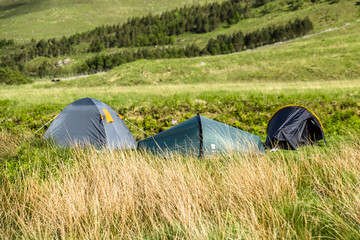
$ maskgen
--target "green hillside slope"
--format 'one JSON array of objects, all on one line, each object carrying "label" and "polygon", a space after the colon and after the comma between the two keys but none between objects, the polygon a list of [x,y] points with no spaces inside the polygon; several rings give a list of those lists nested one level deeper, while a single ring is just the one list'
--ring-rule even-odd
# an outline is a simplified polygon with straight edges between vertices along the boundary
[{"label": "green hillside slope", "polygon": [[[187,83],[211,81],[232,82],[242,80],[304,80],[355,79],[359,77],[359,33],[360,6],[353,1],[345,0],[334,3],[327,1],[310,2],[306,0],[294,10],[294,3],[281,0],[273,0],[257,8],[254,1],[238,10],[243,15],[231,23],[232,18],[227,16],[231,8],[213,11],[209,4],[194,18],[184,8],[176,12],[167,12],[165,18],[154,15],[135,19],[125,25],[110,25],[67,38],[47,39],[0,47],[0,66],[15,69],[30,77],[43,77],[48,78],[73,76],[104,71],[120,66],[104,75],[58,84],[61,86],[83,84],[89,86],[111,84],[131,85],[145,83]],[[2,14],[8,12],[11,6],[28,11],[31,16],[37,16],[31,9],[40,11],[56,2],[51,0],[47,5],[40,1],[9,2],[5,0],[2,4]],[[260,43],[244,44],[248,42],[246,34],[254,34],[251,40],[263,38],[264,28],[271,29],[288,34],[274,39],[272,30],[271,40],[264,40]],[[210,22],[211,28],[202,33],[197,30],[191,30],[192,25],[202,21],[216,13],[217,25]],[[262,47],[256,50],[248,51],[253,47],[293,38],[304,34],[310,34],[310,36],[288,42],[284,46]],[[231,39],[232,34],[243,32],[242,39],[231,40],[234,44],[222,40],[216,45],[222,48],[213,52],[210,46],[212,39]],[[310,27],[305,31],[301,31],[301,24],[286,30],[286,26],[302,19],[308,19],[315,30],[309,33]],[[215,5],[222,9],[226,4],[238,7],[241,2],[234,0]],[[46,33],[47,30],[58,31],[45,24],[40,24]],[[62,2],[59,6],[78,6],[73,2]],[[232,55],[208,56],[238,51],[241,53]],[[192,8],[192,13],[196,15],[201,8]],[[161,58],[185,58],[187,59],[155,60]],[[85,11],[87,5],[85,3],[78,12]],[[33,31],[37,24],[27,27]],[[204,56],[200,60],[194,56]],[[148,59],[130,64],[140,59]],[[185,51],[191,46],[194,50]],[[235,44],[242,46],[234,49]],[[16,16],[25,16],[19,12]],[[270,30],[265,31],[270,37]],[[51,22],[49,14],[47,22]],[[6,22],[5,14],[2,19]],[[211,75],[204,79],[204,75]]]},{"label": "green hillside slope", "polygon": [[166,10],[182,6],[186,4],[190,5],[192,4],[212,2],[215,0],[186,0],[182,1],[170,0],[109,0],[94,0],[90,1],[82,0],[2,0],[0,3],[0,38],[13,38],[20,41],[26,41],[32,38],[39,39],[66,36],[80,32],[86,31],[105,24],[116,24],[125,21],[128,17],[141,16],[151,13],[160,13]]},{"label": "green hillside slope", "polygon": [[[142,60],[125,64],[108,72],[83,78],[62,81],[53,87],[84,86],[113,85],[164,84],[194,83],[217,82],[235,82],[249,80],[284,81],[304,80],[302,81],[359,79],[360,73],[360,32],[360,22],[356,21],[342,26],[331,31],[323,32],[313,36],[305,37],[280,44],[228,55],[208,56],[204,57],[180,59],[148,60]],[[42,83],[38,84],[50,85],[52,83]]]},{"label": "green hillside slope", "polygon": [[[111,46],[107,41],[114,41],[115,35],[123,36],[114,32],[115,26],[109,30],[105,28],[83,34],[80,42],[72,43],[64,48],[49,49],[38,47],[44,44],[48,47],[54,44],[50,41],[55,41],[55,47],[59,45],[60,38],[51,40],[42,40],[38,42],[29,42],[24,45],[18,45],[0,48],[0,55],[9,57],[12,52],[18,54],[14,59],[20,63],[17,68],[27,75],[35,77],[61,77],[72,76],[84,73],[100,71],[110,68],[103,67],[93,70],[92,63],[87,66],[87,70],[83,70],[85,61],[89,59],[94,62],[94,56],[112,56],[116,54],[121,56],[124,50],[133,54],[140,49],[145,49],[149,51],[169,49],[179,49],[194,44],[201,49],[204,49],[211,39],[215,39],[220,35],[230,36],[240,31],[245,34],[261,30],[265,27],[282,25],[297,18],[309,17],[314,27],[313,33],[332,30],[339,27],[334,34],[332,32],[314,36],[308,39],[301,40],[299,45],[285,45],[286,51],[292,51],[292,57],[288,54],[279,52],[275,53],[280,55],[272,56],[274,48],[262,51],[260,55],[255,52],[250,54],[251,58],[239,59],[241,67],[251,64],[248,60],[252,58],[257,65],[264,61],[274,62],[273,57],[282,64],[288,58],[287,65],[293,70],[287,74],[279,74],[279,65],[273,65],[274,74],[268,69],[262,72],[259,68],[252,65],[250,71],[242,71],[241,79],[320,79],[330,79],[353,78],[358,76],[358,72],[353,69],[354,60],[358,57],[357,38],[358,26],[356,22],[360,17],[360,7],[354,1],[344,0],[332,4],[328,1],[312,2],[305,1],[298,9],[294,10],[291,3],[280,0],[276,0],[259,7],[252,7],[246,15],[245,19],[241,19],[238,23],[229,25],[225,20],[217,27],[206,33],[197,33],[185,30],[185,33],[177,35],[165,34],[161,39],[172,39],[172,43],[165,43],[155,46],[156,42],[145,44],[133,44],[127,47],[115,43]],[[166,82],[170,75],[168,74],[156,80],[145,80],[135,74],[136,80],[129,78],[116,82],[122,84],[133,84],[147,82]],[[334,61],[327,60],[335,52],[339,52],[340,64],[333,66]],[[99,53],[91,52],[94,43],[103,45]],[[151,60],[149,65],[158,61],[170,63],[184,60]],[[6,66],[13,67],[12,60],[2,58]],[[227,61],[237,61],[232,59],[238,57],[229,57],[224,63],[228,65]],[[151,36],[144,35],[132,40],[137,42],[137,39]],[[271,53],[268,57],[261,54],[266,52]],[[213,60],[222,59],[224,56],[218,56]],[[320,55],[316,53],[320,47],[322,51]],[[136,66],[141,63],[134,63],[133,65],[125,64],[129,66]],[[75,42],[70,37],[66,42]],[[196,60],[188,59],[184,62],[191,62]],[[332,45],[332,41],[336,41],[338,45]],[[129,28],[135,28],[131,22]],[[161,25],[170,24],[163,21]],[[249,53],[241,53],[246,57]],[[234,74],[235,78],[239,78],[238,74]],[[348,23],[354,23],[347,26],[343,25]],[[317,58],[308,58],[311,56],[317,56]],[[61,64],[66,60],[68,64]],[[113,64],[111,68],[120,64]],[[350,71],[344,72],[348,67]],[[46,23],[43,27],[46,31]],[[102,81],[97,84],[104,84]],[[178,80],[184,77],[180,76]]]}]

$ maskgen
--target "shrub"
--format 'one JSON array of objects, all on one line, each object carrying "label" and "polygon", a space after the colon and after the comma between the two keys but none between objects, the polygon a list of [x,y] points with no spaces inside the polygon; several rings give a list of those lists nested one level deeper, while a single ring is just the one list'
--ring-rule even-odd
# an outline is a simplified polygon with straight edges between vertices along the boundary
[{"label": "shrub", "polygon": [[0,84],[2,83],[8,85],[16,85],[32,83],[34,81],[24,76],[21,72],[14,70],[13,70],[7,67],[3,68],[0,68]]}]

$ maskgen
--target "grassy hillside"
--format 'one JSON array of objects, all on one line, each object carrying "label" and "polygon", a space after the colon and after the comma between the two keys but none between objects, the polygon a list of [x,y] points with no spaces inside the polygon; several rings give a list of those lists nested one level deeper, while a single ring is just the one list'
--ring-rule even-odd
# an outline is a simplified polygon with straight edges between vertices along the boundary
[{"label": "grassy hillside", "polygon": [[[295,11],[289,10],[289,5],[283,1],[279,0],[267,4],[259,8],[254,9],[251,17],[229,27],[225,27],[213,32],[195,35],[193,34],[186,34],[179,36],[179,39],[185,39],[185,41],[178,41],[178,44],[183,45],[189,42],[193,42],[201,46],[205,46],[209,38],[215,38],[219,34],[231,34],[238,31],[239,29],[245,33],[263,28],[270,24],[283,24],[297,17],[301,18],[305,16],[308,16],[314,24],[314,32],[320,31],[332,27],[339,26],[347,22],[351,22],[360,18],[360,7],[356,7],[354,1],[343,0],[335,4],[330,4],[327,2],[323,2],[315,4],[308,3],[304,3],[304,5]],[[268,6],[271,6],[271,12],[265,14],[263,13],[264,9],[269,8]]]},{"label": "grassy hillside", "polygon": [[107,73],[74,80],[67,80],[55,85],[41,81],[39,83],[51,87],[87,86],[110,85],[166,84],[193,83],[212,83],[235,82],[251,80],[282,81],[298,81],[359,79],[360,73],[360,49],[359,34],[360,22],[354,22],[333,31],[321,33],[315,36],[297,39],[280,45],[268,46],[258,49],[227,55],[214,56],[185,59],[143,60],[125,64],[112,70]]},{"label": "grassy hillside", "polygon": [[[186,33],[175,37],[174,48],[181,47],[194,43],[203,48],[209,40],[221,34],[231,34],[240,30],[245,33],[255,31],[271,24],[283,24],[296,17],[309,16],[314,26],[314,33],[335,27],[340,27],[347,23],[352,23],[333,32],[326,33],[307,39],[298,40],[279,49],[275,47],[268,50],[256,51],[249,58],[249,53],[242,53],[238,56],[225,57],[221,56],[204,58],[205,64],[207,60],[211,64],[212,58],[220,68],[224,58],[224,65],[233,65],[239,60],[244,71],[238,71],[242,76],[231,74],[236,79],[314,79],[329,79],[356,78],[358,74],[357,68],[358,50],[358,20],[360,16],[360,7],[355,5],[353,1],[344,0],[334,4],[324,2],[315,4],[306,2],[298,11],[290,11],[287,4],[283,5],[281,0],[270,3],[277,4],[269,14],[262,14],[263,9],[267,6],[251,9],[252,13],[249,18],[229,27],[224,25],[212,32],[202,34]],[[35,75],[40,67],[46,65],[51,69],[48,74],[58,76],[65,76],[76,75],[81,65],[88,59],[98,55],[112,54],[126,50],[131,51],[136,51],[138,47],[124,48],[112,48],[106,49],[99,53],[90,53],[86,51],[91,43],[87,42],[73,47],[74,51],[71,55],[61,56],[53,58],[38,57],[24,64],[27,73]],[[131,71],[135,67],[142,63],[136,63],[119,67],[121,73],[129,73],[124,83],[120,81],[114,82],[126,84],[149,82],[140,75]],[[196,64],[197,59],[187,59],[185,60],[169,60],[149,61],[147,68],[152,69],[144,72],[156,72],[158,67],[149,66],[154,62],[156,66],[169,65],[170,68],[185,65],[189,62]],[[174,74],[166,74],[156,81],[166,81],[174,75],[179,82],[183,75],[177,77],[176,72],[169,71]],[[280,72],[272,72],[283,64],[292,70],[284,73]],[[65,66],[59,67],[58,62],[67,59],[71,62]],[[1,53],[5,55],[10,54],[11,46],[8,51],[6,47]],[[341,64],[337,64],[333,61],[329,61],[330,57],[341,61]],[[107,84],[100,81],[94,84]],[[146,49],[155,49],[153,45]],[[107,79],[115,80],[113,76]],[[273,67],[268,66],[276,63]],[[123,71],[124,68],[131,70]],[[250,69],[246,66],[252,65]],[[209,68],[205,66],[200,69]],[[133,80],[134,76],[138,80]]]},{"label": "grassy hillside", "polygon": [[19,41],[27,41],[33,38],[37,39],[58,37],[71,35],[80,32],[86,31],[105,24],[115,24],[123,22],[128,18],[134,16],[142,16],[150,13],[160,13],[166,10],[182,6],[185,4],[193,4],[211,2],[211,0],[187,0],[183,1],[165,0],[131,0],[112,1],[102,0],[94,0],[90,1],[80,0],[19,0],[15,1],[11,0],[2,0],[0,3],[0,38],[13,38]]}]

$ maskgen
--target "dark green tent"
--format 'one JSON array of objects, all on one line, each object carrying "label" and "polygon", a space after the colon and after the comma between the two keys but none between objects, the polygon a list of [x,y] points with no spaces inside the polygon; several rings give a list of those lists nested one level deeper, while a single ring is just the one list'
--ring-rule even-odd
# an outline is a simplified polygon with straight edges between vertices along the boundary
[{"label": "dark green tent", "polygon": [[138,149],[145,149],[162,154],[173,153],[179,153],[188,155],[203,156],[208,156],[216,153],[239,152],[247,154],[254,153],[264,153],[264,148],[258,136],[252,134],[230,126],[207,118],[199,115],[196,116],[180,124],[153,136],[145,139],[138,142]]}]

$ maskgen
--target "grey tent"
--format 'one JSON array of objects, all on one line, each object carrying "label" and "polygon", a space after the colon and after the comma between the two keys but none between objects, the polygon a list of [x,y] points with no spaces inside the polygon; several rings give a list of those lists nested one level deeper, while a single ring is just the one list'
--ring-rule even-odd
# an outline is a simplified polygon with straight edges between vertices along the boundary
[{"label": "grey tent", "polygon": [[117,149],[136,148],[136,142],[131,133],[118,114],[106,104],[98,100],[91,98],[83,98],[70,104],[58,115],[45,133],[44,138],[52,138],[55,142],[61,146],[72,146],[76,144],[81,146],[89,144],[99,147],[107,147],[113,149]]},{"label": "grey tent", "polygon": [[317,142],[323,139],[325,143],[325,138],[323,128],[319,118],[312,112],[308,109],[302,106],[296,105],[286,105],[276,111],[270,119],[267,128],[267,136],[265,144],[267,148],[280,148],[285,149],[294,150],[303,145],[309,145]]},{"label": "grey tent", "polygon": [[258,136],[252,134],[208,118],[198,115],[180,124],[153,136],[145,139],[138,142],[138,149],[145,149],[162,154],[173,153],[178,153],[197,156],[208,156],[217,153],[225,153],[234,151],[244,153],[264,153],[264,148]]}]

